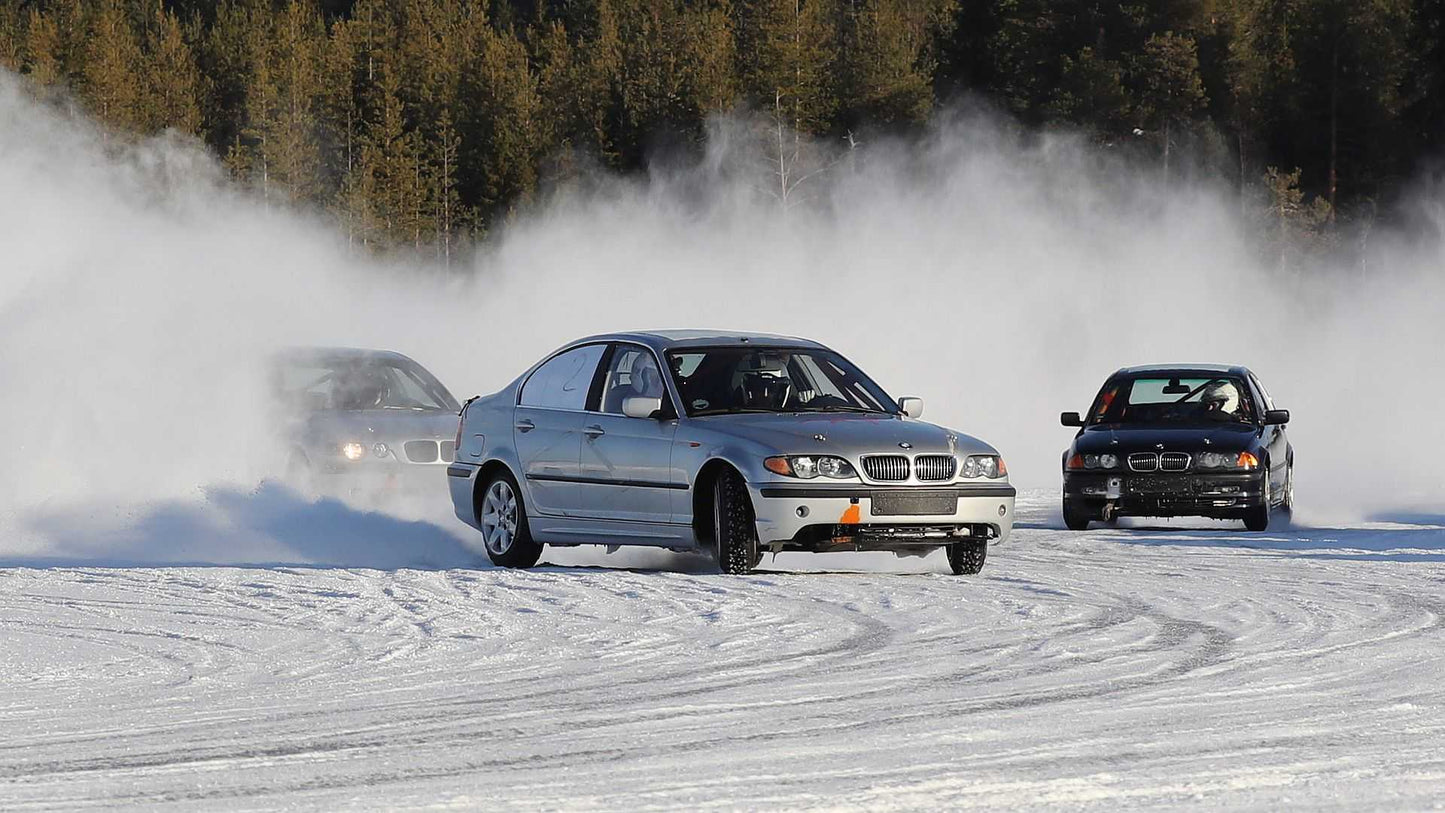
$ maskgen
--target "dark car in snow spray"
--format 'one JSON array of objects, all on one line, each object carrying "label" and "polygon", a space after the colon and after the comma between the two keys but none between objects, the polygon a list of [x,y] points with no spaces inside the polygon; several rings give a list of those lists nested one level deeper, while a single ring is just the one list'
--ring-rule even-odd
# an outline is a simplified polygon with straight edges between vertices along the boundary
[{"label": "dark car in snow spray", "polygon": [[1291,512],[1293,507],[1293,451],[1285,431],[1290,412],[1275,408],[1268,393],[1249,369],[1239,366],[1185,365],[1121,368],[1107,379],[1084,417],[1076,412],[1061,413],[1062,425],[1080,429],[1063,456],[1063,516],[1068,529],[1084,530],[1091,521],[1111,521],[1120,516],[1194,516],[1242,520],[1250,531],[1266,530],[1272,511]]}]

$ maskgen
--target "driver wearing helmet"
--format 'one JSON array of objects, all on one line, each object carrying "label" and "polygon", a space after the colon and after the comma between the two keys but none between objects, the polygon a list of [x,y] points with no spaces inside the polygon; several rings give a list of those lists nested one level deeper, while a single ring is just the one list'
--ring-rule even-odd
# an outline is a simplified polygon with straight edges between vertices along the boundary
[{"label": "driver wearing helmet", "polygon": [[742,407],[748,409],[783,410],[792,394],[792,382],[786,373],[785,364],[782,359],[762,354],[754,354],[745,361],[741,368],[738,386],[740,391],[736,400]]},{"label": "driver wearing helmet", "polygon": [[385,375],[378,371],[362,371],[344,380],[337,393],[338,408],[349,410],[363,410],[380,408],[385,404],[390,394],[390,385]]},{"label": "driver wearing helmet", "polygon": [[1201,393],[1201,402],[1204,406],[1206,415],[1223,419],[1235,419],[1239,416],[1240,396],[1239,391],[1234,383],[1224,380],[1211,381]]}]

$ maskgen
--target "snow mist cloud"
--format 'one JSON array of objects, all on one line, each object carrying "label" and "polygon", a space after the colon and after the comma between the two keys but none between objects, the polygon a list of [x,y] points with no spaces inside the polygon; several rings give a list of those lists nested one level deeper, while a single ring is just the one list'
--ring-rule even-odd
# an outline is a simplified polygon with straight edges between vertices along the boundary
[{"label": "snow mist cloud", "polygon": [[[433,370],[460,397],[498,388],[554,346],[584,333],[626,328],[709,327],[789,333],[821,339],[855,360],[894,394],[925,397],[928,418],[984,438],[1001,449],[1021,487],[1057,487],[1060,454],[1071,434],[1056,421],[1059,410],[1085,409],[1105,375],[1121,365],[1156,362],[1234,362],[1254,367],[1281,406],[1292,410],[1301,518],[1395,503],[1438,500],[1437,457],[1445,447],[1435,413],[1445,393],[1435,356],[1445,343],[1445,256],[1440,241],[1376,236],[1366,264],[1285,273],[1260,265],[1233,194],[1204,182],[1163,187],[1156,170],[1112,158],[1077,137],[1049,136],[1025,143],[983,116],[947,119],[918,141],[872,144],[801,186],[787,209],[767,193],[756,150],[736,121],[718,122],[704,160],[637,179],[605,178],[582,191],[557,193],[512,225],[463,273],[350,253],[324,218],[270,208],[231,185],[200,145],[166,137],[127,147],[78,116],[30,100],[16,77],[0,74],[0,441],[8,456],[0,479],[0,555],[35,551],[15,530],[32,512],[77,510],[98,518],[134,516],[156,501],[194,498],[215,484],[252,485],[276,466],[279,454],[257,382],[264,355],[278,346],[310,343],[385,347],[405,352]],[[1419,221],[1445,231],[1442,202],[1422,195]]]}]

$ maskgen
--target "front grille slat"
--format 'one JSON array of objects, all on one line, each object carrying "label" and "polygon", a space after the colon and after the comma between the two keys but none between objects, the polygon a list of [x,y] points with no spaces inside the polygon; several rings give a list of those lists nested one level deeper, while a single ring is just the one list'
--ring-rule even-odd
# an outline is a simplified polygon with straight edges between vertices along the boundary
[{"label": "front grille slat", "polygon": [[442,462],[449,463],[454,462],[455,456],[455,441],[440,441],[440,457]]},{"label": "front grille slat", "polygon": [[876,455],[862,458],[863,469],[870,479],[881,482],[897,482],[906,481],[909,476],[909,462],[907,457],[902,455]]},{"label": "front grille slat", "polygon": [[407,459],[413,463],[436,463],[439,458],[438,442],[434,440],[413,440],[404,443],[404,449]]},{"label": "front grille slat", "polygon": [[1151,453],[1135,453],[1128,456],[1128,464],[1130,469],[1137,472],[1152,472],[1159,469],[1160,458],[1157,454]]},{"label": "front grille slat", "polygon": [[1160,455],[1159,464],[1160,470],[1173,472],[1184,471],[1188,469],[1191,461],[1190,455],[1186,453],[1174,452],[1167,452]]},{"label": "front grille slat", "polygon": [[938,482],[952,480],[956,473],[957,462],[955,458],[949,455],[919,455],[914,462],[915,475],[920,482]]}]

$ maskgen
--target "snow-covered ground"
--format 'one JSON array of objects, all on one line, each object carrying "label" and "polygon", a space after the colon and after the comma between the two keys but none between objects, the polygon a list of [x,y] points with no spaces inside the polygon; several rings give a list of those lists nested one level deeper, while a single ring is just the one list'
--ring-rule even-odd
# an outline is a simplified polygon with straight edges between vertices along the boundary
[{"label": "snow-covered ground", "polygon": [[[11,557],[0,571],[0,808],[396,808],[400,807],[673,809],[810,807],[911,808],[1026,807],[1435,808],[1445,800],[1445,516],[1399,515],[1348,527],[1302,527],[1252,536],[1230,524],[1159,522],[1078,534],[1061,531],[1051,497],[1024,500],[1021,527],[976,579],[945,576],[942,558],[781,556],[751,577],[718,576],[689,557],[590,557],[644,568],[555,565],[517,573],[483,567],[443,528],[285,500],[275,492],[256,504],[239,495],[135,518],[127,532],[42,517],[30,526],[49,540],[46,557]],[[218,562],[244,545],[265,562],[325,562],[323,566],[156,566],[168,562]]]}]

